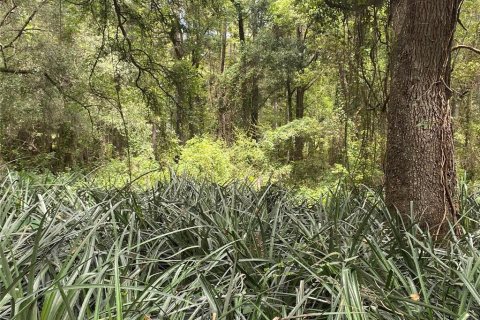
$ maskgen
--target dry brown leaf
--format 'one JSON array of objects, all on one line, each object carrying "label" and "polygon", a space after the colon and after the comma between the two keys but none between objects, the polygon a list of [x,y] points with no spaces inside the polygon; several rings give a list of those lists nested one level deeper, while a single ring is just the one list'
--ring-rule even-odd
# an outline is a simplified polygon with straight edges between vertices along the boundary
[{"label": "dry brown leaf", "polygon": [[409,296],[411,300],[415,301],[419,301],[420,299],[420,295],[417,293],[411,293],[413,294],[409,294],[411,295]]}]

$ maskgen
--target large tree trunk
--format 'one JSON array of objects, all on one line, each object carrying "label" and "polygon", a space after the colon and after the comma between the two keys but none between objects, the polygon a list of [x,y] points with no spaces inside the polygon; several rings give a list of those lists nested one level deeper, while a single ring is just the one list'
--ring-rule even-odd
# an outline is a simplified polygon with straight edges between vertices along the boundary
[{"label": "large tree trunk", "polygon": [[394,38],[394,45],[392,55],[392,80],[390,88],[390,99],[387,112],[388,127],[386,169],[386,201],[390,208],[399,212],[407,223],[412,213],[415,220],[424,228],[428,228],[434,237],[441,237],[449,231],[449,223],[455,223],[458,210],[458,202],[456,194],[456,176],[454,160],[451,113],[448,100],[451,94],[449,87],[450,71],[450,51],[459,9],[460,0],[392,0],[391,10]]}]

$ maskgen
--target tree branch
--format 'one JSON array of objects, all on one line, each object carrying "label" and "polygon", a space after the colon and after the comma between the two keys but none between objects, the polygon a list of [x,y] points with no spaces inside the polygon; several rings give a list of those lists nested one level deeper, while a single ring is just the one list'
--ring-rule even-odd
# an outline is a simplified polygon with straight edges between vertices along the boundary
[{"label": "tree branch", "polygon": [[38,11],[38,9],[35,9],[25,22],[22,27],[17,34],[8,44],[4,46],[4,48],[8,48],[13,46],[13,45],[21,36],[22,35],[29,24],[31,22]]},{"label": "tree branch", "polygon": [[158,87],[173,101],[176,106],[180,106],[180,105],[176,98],[169,93],[161,84],[159,79],[155,76],[153,72],[150,68],[142,66],[133,54],[135,50],[137,50],[146,53],[138,49],[134,49],[131,41],[129,37],[126,29],[124,25],[125,19],[122,13],[120,4],[117,0],[113,0],[115,14],[117,18],[118,26],[120,30],[123,37],[127,44],[128,50],[125,52],[128,56],[133,65],[137,68],[139,73],[137,77],[136,84],[137,88],[144,92],[144,90],[140,87],[138,82],[141,77],[142,73],[146,73],[150,75],[157,84]]},{"label": "tree branch", "polygon": [[31,74],[38,73],[34,70],[28,69],[17,69],[5,67],[0,67],[0,71],[1,73],[18,74]]},{"label": "tree branch", "polygon": [[[4,46],[3,45],[3,49],[9,48],[13,46],[14,44],[22,35],[27,29],[28,26],[31,22],[37,13],[40,8],[47,3],[48,0],[43,0],[30,15],[25,21],[20,29],[16,35],[9,43]],[[5,15],[1,23],[3,25],[8,17],[8,16],[16,7],[16,5],[14,5],[10,12]]]},{"label": "tree branch", "polygon": [[14,11],[17,7],[17,6],[14,2],[12,6],[8,11],[7,11],[0,22],[0,27],[2,27],[6,22],[8,18]]},{"label": "tree branch", "polygon": [[472,51],[478,54],[480,54],[480,49],[478,49],[474,47],[466,45],[458,45],[454,47],[451,50],[452,52],[463,48],[463,49],[467,49]]},{"label": "tree branch", "polygon": [[56,81],[46,72],[44,72],[43,75],[59,92],[63,97],[69,99],[80,106],[85,109],[89,117],[92,127],[94,126],[94,123],[90,108],[92,105],[85,104],[75,97],[67,93],[64,89],[61,84]]}]

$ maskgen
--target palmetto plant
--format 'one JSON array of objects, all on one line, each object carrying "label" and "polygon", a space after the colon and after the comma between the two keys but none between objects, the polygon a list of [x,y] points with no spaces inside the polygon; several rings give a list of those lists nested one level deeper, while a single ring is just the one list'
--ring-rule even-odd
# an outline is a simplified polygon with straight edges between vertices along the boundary
[{"label": "palmetto plant", "polygon": [[462,195],[463,224],[471,233],[444,246],[434,246],[432,240],[415,226],[404,228],[384,207],[381,196],[367,189],[354,194],[341,187],[317,201],[305,201],[279,187],[271,186],[258,190],[246,183],[231,183],[224,186],[175,177],[146,192],[122,190],[103,191],[87,187],[73,189],[71,180],[37,183],[10,173],[0,185],[0,319],[252,319],[476,319],[480,317],[480,268],[478,232],[479,205],[473,196]]}]

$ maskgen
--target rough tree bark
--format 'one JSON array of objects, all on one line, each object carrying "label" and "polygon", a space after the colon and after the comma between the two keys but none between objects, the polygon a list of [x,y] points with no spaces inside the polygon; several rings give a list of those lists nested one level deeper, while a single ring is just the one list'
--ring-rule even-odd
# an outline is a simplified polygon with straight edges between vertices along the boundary
[{"label": "rough tree bark", "polygon": [[451,114],[449,103],[451,92],[449,87],[450,73],[450,53],[461,0],[391,0],[391,15],[394,39],[391,60],[392,66],[391,73],[390,99],[387,111],[388,128],[387,137],[386,182],[386,202],[392,210],[397,210],[407,223],[412,215],[422,228],[428,229],[435,238],[442,238],[449,230],[449,223],[455,224],[458,211],[458,202],[456,192],[456,179]]}]

